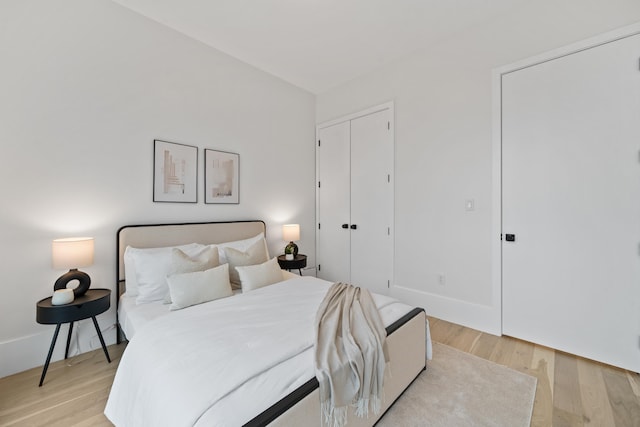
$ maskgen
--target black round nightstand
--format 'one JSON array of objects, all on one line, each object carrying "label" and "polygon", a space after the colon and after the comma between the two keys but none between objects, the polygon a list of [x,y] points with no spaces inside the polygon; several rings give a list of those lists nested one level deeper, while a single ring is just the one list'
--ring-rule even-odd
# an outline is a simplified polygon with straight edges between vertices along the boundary
[{"label": "black round nightstand", "polygon": [[302,276],[301,269],[306,267],[307,263],[307,256],[302,254],[297,254],[293,260],[286,260],[286,255],[279,255],[277,258],[279,264],[281,268],[290,271],[293,269],[298,269],[301,276]]},{"label": "black round nightstand", "polygon": [[65,323],[70,323],[65,352],[65,360],[68,356],[68,353],[73,326],[75,321],[91,318],[92,319],[106,357],[109,363],[111,362],[105,343],[95,316],[107,311],[110,307],[110,302],[111,290],[107,289],[89,289],[85,294],[76,298],[71,303],[62,305],[51,305],[51,297],[43,299],[37,303],[36,321],[41,324],[56,324],[56,328],[40,380],[39,386],[42,386],[56,342],[61,325]]}]

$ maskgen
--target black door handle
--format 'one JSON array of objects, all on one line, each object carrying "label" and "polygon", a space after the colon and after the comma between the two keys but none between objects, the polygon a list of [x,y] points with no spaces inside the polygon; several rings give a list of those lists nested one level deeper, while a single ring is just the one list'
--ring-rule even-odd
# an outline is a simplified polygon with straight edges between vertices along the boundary
[{"label": "black door handle", "polygon": [[357,225],[356,224],[353,224],[349,227],[353,230],[356,230],[357,229]]},{"label": "black door handle", "polygon": [[347,223],[341,225],[343,226],[340,226],[344,229],[348,229],[349,228],[349,224],[345,224]]},{"label": "black door handle", "polygon": [[514,242],[516,239],[516,238],[515,234],[505,234],[505,240],[510,242]]}]

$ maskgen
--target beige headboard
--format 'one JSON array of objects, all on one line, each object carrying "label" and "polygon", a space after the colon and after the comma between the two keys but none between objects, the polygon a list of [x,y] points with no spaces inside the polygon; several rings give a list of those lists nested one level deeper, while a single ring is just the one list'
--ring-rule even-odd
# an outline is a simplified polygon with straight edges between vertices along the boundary
[{"label": "beige headboard", "polygon": [[249,238],[266,231],[265,222],[258,220],[243,221],[198,223],[138,225],[129,225],[121,227],[117,233],[118,266],[117,266],[118,290],[125,277],[123,257],[127,246],[142,248],[161,247],[191,243],[212,244],[244,239]]},{"label": "beige headboard", "polygon": [[249,220],[247,221],[194,223],[171,224],[129,225],[121,227],[117,233],[117,246],[118,256],[117,270],[116,325],[116,342],[120,343],[124,335],[120,330],[118,310],[120,296],[124,293],[125,289],[124,253],[127,246],[142,248],[162,247],[192,243],[212,244],[245,239],[255,236],[261,232],[266,233],[266,227],[264,222],[259,220]]}]

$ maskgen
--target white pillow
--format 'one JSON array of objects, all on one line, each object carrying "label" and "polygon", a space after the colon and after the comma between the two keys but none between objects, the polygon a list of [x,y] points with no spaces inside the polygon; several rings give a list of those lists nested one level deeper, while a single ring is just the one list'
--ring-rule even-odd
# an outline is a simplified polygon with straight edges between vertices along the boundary
[{"label": "white pillow", "polygon": [[[178,248],[172,248],[171,270],[169,275],[194,272],[199,271],[204,271],[219,266],[219,257],[218,248],[215,246],[206,246],[197,254],[190,256]],[[171,303],[170,295],[168,287],[164,299],[164,303]]]},{"label": "white pillow", "polygon": [[177,310],[221,298],[231,296],[232,292],[229,280],[228,267],[228,263],[208,270],[195,272],[176,274],[168,276],[167,280],[172,302],[169,310]]},{"label": "white pillow", "polygon": [[230,247],[223,248],[229,267],[229,271],[230,281],[234,289],[241,289],[241,284],[236,267],[260,264],[268,260],[269,258],[263,238],[262,240],[257,241],[244,252]]},{"label": "white pillow", "polygon": [[[268,252],[268,248],[266,244],[264,233],[261,232],[257,235],[253,237],[247,239],[228,242],[217,244],[220,249],[228,248],[232,248],[242,252],[245,252],[258,241],[262,241],[264,243],[266,254],[267,252],[267,258],[269,258]],[[224,250],[220,250],[220,264],[228,263]]]},{"label": "white pillow", "polygon": [[274,258],[258,265],[244,266],[235,267],[239,275],[243,293],[279,282],[283,281],[283,275],[276,258]]},{"label": "white pillow", "polygon": [[[164,300],[168,292],[166,277],[173,272],[172,254],[173,248],[157,254],[151,253],[146,253],[140,256],[136,260],[136,275],[138,287],[138,294],[136,298],[137,305]],[[209,250],[209,248],[202,245],[198,245],[193,247],[181,249],[184,253],[195,257],[204,251]]]},{"label": "white pillow", "polygon": [[139,293],[138,288],[137,270],[141,270],[141,274],[147,281],[153,275],[146,270],[153,270],[159,265],[165,265],[170,262],[171,252],[174,247],[182,250],[189,254],[202,249],[203,245],[192,243],[191,244],[168,247],[146,248],[136,248],[129,246],[126,247],[123,258],[125,271],[126,293],[129,296],[138,296]]}]

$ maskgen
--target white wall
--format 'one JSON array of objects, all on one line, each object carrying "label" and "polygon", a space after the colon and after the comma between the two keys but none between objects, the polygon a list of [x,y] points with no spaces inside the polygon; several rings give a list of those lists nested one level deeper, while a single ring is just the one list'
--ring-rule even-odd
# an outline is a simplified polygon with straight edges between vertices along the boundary
[{"label": "white wall", "polygon": [[[403,299],[424,306],[429,314],[461,324],[497,334],[501,332],[500,280],[492,275],[492,246],[499,233],[492,233],[492,69],[640,20],[640,2],[633,0],[545,0],[515,9],[495,20],[478,26],[370,74],[319,95],[316,106],[316,116],[319,123],[390,100],[395,100],[396,123],[396,229],[395,286],[391,292]],[[465,210],[466,199],[475,200],[475,210],[471,212]],[[441,273],[446,275],[446,285],[440,285],[437,279]]]},{"label": "white wall", "polygon": [[[311,267],[314,263],[314,96],[106,0],[3,1],[0,7],[0,136],[1,151],[0,186],[2,196],[0,214],[0,377],[43,364],[54,328],[35,323],[35,302],[52,294],[53,282],[63,271],[52,271],[50,249],[53,238],[81,235],[95,236],[95,265],[82,269],[92,276],[92,286],[115,289],[116,231],[122,224],[205,221],[259,218],[265,220],[271,254],[282,252],[281,223],[300,222],[302,230],[301,252],[309,254]],[[152,203],[152,146],[155,138],[199,146],[199,204]],[[203,200],[203,147],[240,153],[240,205],[204,205]],[[100,347],[90,320],[81,322],[80,352]],[[111,310],[97,319],[104,330],[115,324],[114,298]],[[62,328],[55,357],[61,358],[67,327]],[[105,335],[108,344],[115,342],[115,333],[111,328]]]}]

